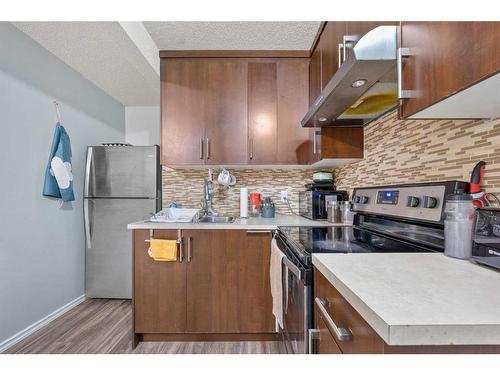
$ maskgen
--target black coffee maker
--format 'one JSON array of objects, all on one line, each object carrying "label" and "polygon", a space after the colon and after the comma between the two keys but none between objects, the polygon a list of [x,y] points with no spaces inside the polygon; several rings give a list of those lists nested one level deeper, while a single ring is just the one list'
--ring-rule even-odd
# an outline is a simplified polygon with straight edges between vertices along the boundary
[{"label": "black coffee maker", "polygon": [[313,182],[305,185],[306,190],[299,193],[299,214],[302,216],[312,220],[327,220],[327,209],[329,202],[336,201],[344,201],[348,200],[348,193],[345,191],[337,191],[335,185],[331,183],[317,183]]}]

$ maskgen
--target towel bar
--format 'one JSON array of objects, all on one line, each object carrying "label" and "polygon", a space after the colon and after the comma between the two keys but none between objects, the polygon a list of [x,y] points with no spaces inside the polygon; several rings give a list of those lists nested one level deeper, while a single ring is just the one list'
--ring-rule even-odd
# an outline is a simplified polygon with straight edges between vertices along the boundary
[{"label": "towel bar", "polygon": [[[177,244],[180,244],[182,241],[183,240],[179,238],[176,240]],[[149,239],[145,240],[143,241],[149,243],[152,241]]]},{"label": "towel bar", "polygon": [[[178,245],[182,243],[182,232],[179,228],[178,233],[178,237],[176,241]],[[150,230],[150,239],[143,240],[146,241],[144,242],[150,243],[153,238],[153,230]]]},{"label": "towel bar", "polygon": [[[177,245],[177,249],[179,253],[179,261],[182,262],[184,258],[183,245],[182,230],[178,229],[178,237],[176,241]],[[150,239],[143,240],[147,243],[150,243],[153,238],[154,232],[150,228]],[[150,247],[149,247],[146,252],[151,256],[150,251]]]}]

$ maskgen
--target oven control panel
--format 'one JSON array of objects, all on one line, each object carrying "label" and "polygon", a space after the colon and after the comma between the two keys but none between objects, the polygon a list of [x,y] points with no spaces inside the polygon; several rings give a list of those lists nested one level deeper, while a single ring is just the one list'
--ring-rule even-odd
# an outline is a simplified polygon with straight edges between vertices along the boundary
[{"label": "oven control panel", "polygon": [[425,185],[378,187],[355,189],[353,199],[353,210],[357,212],[362,212],[383,215],[389,215],[409,219],[413,219],[438,222],[442,220],[443,209],[446,195],[446,186],[443,184],[430,185],[425,183]]}]

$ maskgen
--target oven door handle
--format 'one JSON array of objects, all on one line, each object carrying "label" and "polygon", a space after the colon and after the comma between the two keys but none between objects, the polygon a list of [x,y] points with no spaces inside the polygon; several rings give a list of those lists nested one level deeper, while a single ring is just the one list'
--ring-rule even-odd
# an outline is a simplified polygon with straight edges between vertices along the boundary
[{"label": "oven door handle", "polygon": [[301,280],[302,280],[302,271],[285,256],[282,259],[283,264],[298,278]]}]

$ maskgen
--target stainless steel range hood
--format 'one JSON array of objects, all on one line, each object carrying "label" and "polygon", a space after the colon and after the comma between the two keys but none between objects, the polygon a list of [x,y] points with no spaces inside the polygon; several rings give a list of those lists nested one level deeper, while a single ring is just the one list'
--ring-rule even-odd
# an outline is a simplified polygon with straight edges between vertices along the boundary
[{"label": "stainless steel range hood", "polygon": [[366,34],[355,44],[349,52],[347,57],[322,92],[301,122],[303,127],[319,127],[339,125],[364,125],[397,106],[397,26],[379,26]]}]

